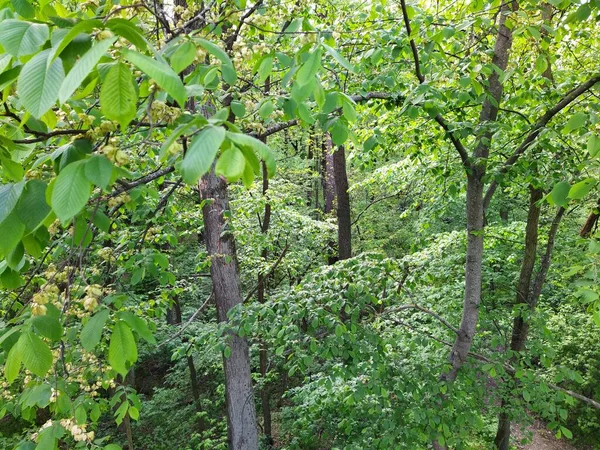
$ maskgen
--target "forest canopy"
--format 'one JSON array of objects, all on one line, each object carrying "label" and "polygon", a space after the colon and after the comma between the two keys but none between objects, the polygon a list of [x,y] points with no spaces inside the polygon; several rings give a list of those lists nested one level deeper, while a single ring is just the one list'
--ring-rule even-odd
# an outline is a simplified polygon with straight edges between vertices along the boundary
[{"label": "forest canopy", "polygon": [[343,449],[600,449],[600,74],[600,0],[160,0],[102,1],[2,0],[0,12],[0,448],[23,450],[88,449],[292,450]]}]

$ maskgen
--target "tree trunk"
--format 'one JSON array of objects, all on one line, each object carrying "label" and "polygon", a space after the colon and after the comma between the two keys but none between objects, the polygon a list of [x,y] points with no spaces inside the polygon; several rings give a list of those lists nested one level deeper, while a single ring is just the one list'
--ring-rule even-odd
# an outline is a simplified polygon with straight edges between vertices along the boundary
[{"label": "tree trunk", "polygon": [[333,154],[334,175],[337,201],[338,237],[338,252],[340,261],[351,257],[351,231],[350,208],[349,187],[346,168],[345,153],[344,145],[339,147]]},{"label": "tree trunk", "polygon": [[594,232],[597,227],[598,221],[600,217],[600,199],[598,199],[597,206],[592,211],[589,215],[585,223],[581,229],[579,233],[581,237],[586,238],[590,236]]},{"label": "tree trunk", "polygon": [[[534,270],[538,238],[538,232],[540,209],[538,203],[542,196],[541,190],[530,187],[530,199],[525,237],[525,244],[524,255],[520,273],[516,296],[516,304],[519,305],[529,303],[529,295],[532,275]],[[510,417],[505,410],[509,403],[503,398],[499,418],[498,428],[495,439],[495,445],[500,450],[508,450],[509,446],[511,429]],[[519,314],[514,320],[510,346],[510,350],[514,352],[519,352],[524,348],[525,340],[525,322],[522,314]]]},{"label": "tree trunk", "polygon": [[[226,182],[215,175],[214,166],[212,170],[200,180],[199,187],[201,199],[206,200],[203,210],[206,246],[211,262],[211,272],[219,322],[228,322],[228,311],[242,303],[239,281],[239,276],[234,237],[227,229],[224,214],[229,208]],[[230,331],[229,336],[230,357],[224,357],[229,448],[233,450],[258,450],[257,422],[251,378],[249,348],[247,340]]]},{"label": "tree trunk", "polygon": [[331,139],[327,134],[322,141],[322,169],[321,173],[324,196],[324,213],[328,214],[334,210],[336,195],[336,190],[334,166],[334,155],[332,151],[332,144]]}]

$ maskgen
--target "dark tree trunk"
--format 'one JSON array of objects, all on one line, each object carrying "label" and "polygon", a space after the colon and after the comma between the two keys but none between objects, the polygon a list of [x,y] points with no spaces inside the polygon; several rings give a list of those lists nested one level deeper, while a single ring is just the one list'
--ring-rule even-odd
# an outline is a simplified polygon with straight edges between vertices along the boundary
[{"label": "dark tree trunk", "polygon": [[322,169],[321,174],[324,196],[324,213],[328,214],[334,210],[336,195],[336,189],[334,167],[334,156],[332,150],[332,143],[329,136],[324,136],[322,143]]},{"label": "dark tree trunk", "polygon": [[594,232],[597,227],[598,221],[600,217],[600,199],[598,199],[597,206],[592,211],[589,215],[585,223],[580,231],[580,237],[586,238],[590,236]]},{"label": "dark tree trunk", "polygon": [[[229,207],[226,182],[214,174],[214,165],[212,170],[200,180],[199,187],[201,199],[206,200],[203,210],[206,246],[211,262],[211,272],[219,322],[228,322],[228,311],[242,303],[239,281],[239,276],[234,237],[226,227],[225,211],[229,211]],[[251,377],[249,346],[247,340],[230,331],[229,336],[230,357],[224,357],[229,448],[233,450],[258,450],[258,439],[256,415]]]},{"label": "dark tree trunk", "polygon": [[349,186],[346,167],[345,150],[343,146],[339,146],[333,153],[334,176],[337,199],[338,238],[338,252],[340,261],[351,257],[351,228],[350,209]]},{"label": "dark tree trunk", "polygon": [[[519,305],[528,303],[532,275],[534,270],[538,238],[538,233],[540,210],[538,203],[542,196],[542,191],[530,187],[530,198],[527,222],[525,236],[525,244],[524,255],[519,278],[516,295],[516,304]],[[502,401],[501,410],[495,442],[496,447],[500,450],[508,450],[510,441],[511,425],[510,418],[505,409],[509,403],[504,398]],[[514,352],[518,352],[524,349],[526,328],[524,319],[522,313],[514,319],[510,350]]]}]

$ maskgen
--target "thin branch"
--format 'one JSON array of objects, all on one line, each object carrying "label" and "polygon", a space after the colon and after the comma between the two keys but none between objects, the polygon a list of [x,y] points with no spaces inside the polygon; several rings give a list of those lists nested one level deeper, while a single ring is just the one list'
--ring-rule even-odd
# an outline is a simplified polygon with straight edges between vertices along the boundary
[{"label": "thin branch", "polygon": [[[272,265],[268,272],[264,275],[263,276],[264,279],[268,278],[272,275],[283,259],[289,249],[289,243],[286,243],[286,245],[276,262]],[[258,283],[248,294],[245,298],[243,302],[244,303],[246,303],[254,294],[258,289]]]},{"label": "thin branch", "polygon": [[164,341],[157,345],[157,348],[159,348],[181,335],[183,332],[195,319],[206,307],[210,302],[214,293],[214,289],[204,302],[181,327],[176,333]]},{"label": "thin branch", "polygon": [[[541,117],[540,117],[522,143],[506,161],[496,172],[496,176],[505,174],[509,169],[530,146],[548,123],[561,111],[581,95],[593,87],[596,83],[600,82],[600,74],[594,76],[585,82],[573,89],[564,96],[560,102],[550,109]],[[493,195],[499,183],[494,179],[490,185],[484,197],[484,211],[486,211]]]}]

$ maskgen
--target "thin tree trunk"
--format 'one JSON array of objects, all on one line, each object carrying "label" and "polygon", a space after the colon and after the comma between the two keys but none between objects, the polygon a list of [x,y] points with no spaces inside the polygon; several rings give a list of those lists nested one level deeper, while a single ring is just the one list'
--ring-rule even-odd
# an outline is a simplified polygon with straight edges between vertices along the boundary
[{"label": "thin tree trunk", "polygon": [[596,207],[592,211],[589,215],[585,223],[581,229],[579,233],[581,237],[586,238],[590,236],[594,231],[597,227],[598,221],[600,217],[600,199],[598,199]]},{"label": "thin tree trunk", "polygon": [[[206,200],[203,210],[206,246],[211,262],[211,272],[219,322],[228,322],[228,311],[242,303],[239,281],[239,274],[234,237],[226,227],[225,211],[229,211],[229,207],[226,181],[215,175],[214,165],[210,172],[201,179],[199,186],[201,199]],[[257,422],[251,378],[249,347],[247,340],[230,331],[228,344],[231,351],[229,358],[224,356],[229,447],[232,450],[258,450]]]},{"label": "thin tree trunk", "polygon": [[[520,273],[516,296],[516,304],[519,305],[529,303],[529,295],[532,275],[534,270],[538,238],[538,233],[540,210],[538,203],[542,196],[542,192],[530,186],[530,199],[528,216],[525,235],[525,247],[523,260]],[[508,450],[510,441],[511,425],[510,418],[505,409],[510,403],[503,398],[501,405],[501,411],[496,435],[494,443],[499,450]],[[524,348],[525,340],[524,332],[525,322],[522,314],[520,314],[514,319],[512,335],[510,346],[510,350],[514,352],[519,352]]]},{"label": "thin tree trunk", "polygon": [[335,206],[336,192],[334,165],[331,138],[327,135],[323,137],[322,144],[322,169],[321,173],[324,196],[324,213],[328,214],[333,211]]},{"label": "thin tree trunk", "polygon": [[349,187],[346,167],[345,152],[344,146],[340,146],[333,152],[333,157],[335,184],[337,199],[338,238],[338,249],[339,259],[342,260],[350,258],[352,253],[351,246],[351,231],[350,208]]}]

